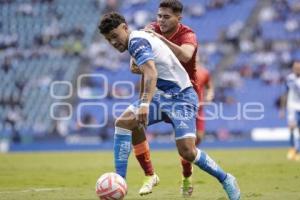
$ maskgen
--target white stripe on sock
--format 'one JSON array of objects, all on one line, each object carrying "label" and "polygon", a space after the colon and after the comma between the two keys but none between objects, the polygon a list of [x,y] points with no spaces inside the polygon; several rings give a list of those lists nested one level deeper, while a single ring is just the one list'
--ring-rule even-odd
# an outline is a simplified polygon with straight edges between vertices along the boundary
[{"label": "white stripe on sock", "polygon": [[175,137],[175,140],[178,140],[188,138],[196,138],[196,137],[195,133],[188,133],[180,137]]},{"label": "white stripe on sock", "polygon": [[197,154],[195,160],[194,159],[193,163],[197,162],[200,158],[201,154],[201,150],[197,148]]},{"label": "white stripe on sock", "polygon": [[115,127],[115,134],[122,135],[131,135],[132,133],[132,131],[130,130],[119,127]]}]

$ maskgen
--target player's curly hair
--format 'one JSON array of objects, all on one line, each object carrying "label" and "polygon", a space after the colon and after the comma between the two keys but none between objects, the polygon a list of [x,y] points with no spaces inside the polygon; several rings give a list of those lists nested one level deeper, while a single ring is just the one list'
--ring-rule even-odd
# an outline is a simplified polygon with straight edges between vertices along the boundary
[{"label": "player's curly hair", "polygon": [[103,16],[98,26],[99,32],[102,34],[106,34],[108,33],[119,26],[119,25],[123,23],[127,24],[127,23],[124,17],[118,13],[116,12],[111,12],[104,15]]},{"label": "player's curly hair", "polygon": [[183,9],[183,4],[178,0],[162,0],[159,5],[159,8],[169,8],[175,13],[182,13]]}]

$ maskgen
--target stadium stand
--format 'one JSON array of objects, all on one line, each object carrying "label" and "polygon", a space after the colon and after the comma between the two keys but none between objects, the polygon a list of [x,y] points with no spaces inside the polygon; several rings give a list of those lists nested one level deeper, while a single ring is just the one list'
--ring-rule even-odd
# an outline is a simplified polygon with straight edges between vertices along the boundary
[{"label": "stadium stand", "polygon": [[[49,108],[56,100],[50,96],[50,86],[53,81],[71,81],[75,80],[80,66],[81,57],[80,55],[84,48],[90,45],[95,31],[99,13],[99,6],[96,1],[77,1],[54,1],[50,0],[40,1],[29,1],[18,0],[14,1],[0,1],[0,7],[1,19],[0,60],[1,68],[0,77],[2,81],[0,90],[1,98],[1,110],[0,115],[2,131],[11,136],[16,141],[29,139],[36,136],[39,137],[51,134],[55,129],[55,123],[51,118],[49,114]],[[68,88],[58,84],[55,90],[55,95],[66,95],[68,92]]]},{"label": "stadium stand", "polygon": [[[101,11],[119,10],[129,18],[131,28],[141,28],[156,18],[153,14],[157,10],[158,1],[142,0],[125,0],[120,6],[117,1],[77,0],[39,0],[27,1],[15,0],[13,1],[0,1],[0,28],[1,32],[0,43],[0,78],[3,82],[0,86],[1,104],[0,108],[1,132],[2,136],[15,138],[15,141],[53,135],[56,131],[62,136],[71,135],[75,133],[100,136],[104,141],[112,138],[114,117],[112,111],[115,102],[132,102],[137,98],[139,77],[129,72],[129,54],[120,55],[96,34],[97,24]],[[300,58],[300,52],[298,48],[300,39],[300,6],[299,1],[288,0],[270,1],[264,4],[256,0],[186,0],[185,5],[185,14],[182,22],[193,28],[197,34],[200,45],[199,54],[203,65],[207,67],[213,75],[216,83],[216,103],[221,106],[225,116],[236,116],[239,104],[244,105],[250,101],[257,102],[264,105],[265,112],[263,120],[249,121],[244,118],[233,120],[216,119],[207,121],[206,127],[209,135],[217,139],[248,138],[252,128],[285,126],[285,122],[278,117],[277,100],[284,91],[284,77],[290,70],[291,60]],[[102,78],[92,76],[84,80],[80,92],[86,94],[85,98],[81,98],[76,95],[66,100],[56,100],[49,95],[51,83],[55,81],[70,81],[75,91],[77,78],[80,73],[101,74],[108,78],[107,82]],[[49,109],[54,102],[68,102],[72,103],[74,110],[71,121],[65,122],[52,120],[49,114]],[[154,138],[164,135],[170,135],[171,129],[169,125],[159,124],[148,130]],[[94,129],[86,128],[80,128],[78,122],[79,117],[82,122],[91,125],[107,121],[108,125]],[[68,88],[61,85],[55,88],[55,95],[68,95]],[[108,106],[108,119],[103,115],[104,111],[99,105],[90,105],[89,103],[102,103]],[[134,83],[134,88],[130,85],[123,84],[119,87],[114,87],[114,82],[130,80]],[[104,98],[96,100],[91,97],[103,94]],[[122,98],[130,94],[133,89],[136,94],[126,99]],[[62,108],[59,115],[69,115]],[[207,114],[213,108],[207,107]],[[259,15],[253,16],[254,10]],[[83,102],[88,106],[80,106]],[[21,135],[16,137],[16,132]],[[252,23],[248,25],[251,19]]]}]

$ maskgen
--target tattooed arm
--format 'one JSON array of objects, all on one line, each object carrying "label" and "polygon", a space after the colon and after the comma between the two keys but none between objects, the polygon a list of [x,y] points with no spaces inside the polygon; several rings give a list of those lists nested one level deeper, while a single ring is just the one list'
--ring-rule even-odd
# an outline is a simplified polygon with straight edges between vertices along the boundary
[{"label": "tattooed arm", "polygon": [[139,97],[141,99],[143,93],[144,87],[144,75],[142,74],[140,79],[140,83],[138,84],[140,84]]},{"label": "tattooed arm", "polygon": [[141,98],[142,102],[145,103],[150,103],[156,89],[157,75],[157,71],[155,67],[154,61],[150,60],[141,66],[141,72],[142,70],[144,80],[142,81],[144,82],[143,87]]},{"label": "tattooed arm", "polygon": [[139,122],[145,125],[147,125],[149,109],[149,105],[151,101],[156,89],[157,75],[157,71],[155,67],[154,61],[150,60],[141,66],[143,84],[141,84],[142,87],[140,99],[142,103],[139,109],[137,117]]},{"label": "tattooed arm", "polygon": [[134,59],[136,64],[140,70],[142,75],[144,79],[143,81],[143,85],[140,98],[141,102],[139,109],[137,113],[137,118],[140,123],[147,126],[148,112],[149,114],[149,106],[153,96],[156,89],[157,76],[157,72],[154,60],[156,59],[153,53],[151,44],[147,39],[138,37],[133,37],[129,42],[128,49],[129,53]]}]

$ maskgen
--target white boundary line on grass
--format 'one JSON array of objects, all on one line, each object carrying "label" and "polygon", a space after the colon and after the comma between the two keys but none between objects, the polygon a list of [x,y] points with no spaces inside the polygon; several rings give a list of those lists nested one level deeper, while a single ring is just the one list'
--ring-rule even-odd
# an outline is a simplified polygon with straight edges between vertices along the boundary
[{"label": "white boundary line on grass", "polygon": [[30,189],[23,190],[7,191],[0,191],[0,194],[4,194],[15,193],[19,193],[34,192],[44,192],[51,191],[62,190],[62,188],[32,188]]}]

